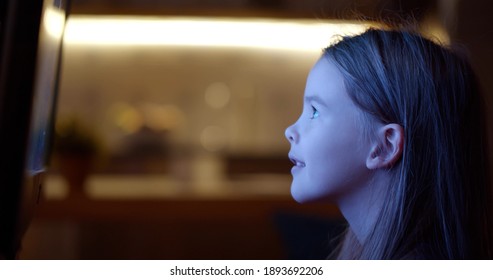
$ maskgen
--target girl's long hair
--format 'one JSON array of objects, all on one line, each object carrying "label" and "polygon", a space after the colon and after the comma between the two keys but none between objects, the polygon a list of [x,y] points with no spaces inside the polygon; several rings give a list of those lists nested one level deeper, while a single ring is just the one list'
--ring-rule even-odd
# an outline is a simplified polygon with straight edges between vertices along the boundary
[{"label": "girl's long hair", "polygon": [[340,249],[338,258],[353,259],[391,259],[414,258],[441,259],[487,259],[492,257],[490,204],[491,196],[487,174],[488,161],[484,104],[475,75],[465,56],[449,47],[442,46],[411,32],[370,29],[361,35],[345,38],[324,50],[324,57],[335,63],[343,75],[348,93],[355,104],[362,109],[368,122],[397,123],[403,127],[405,140],[402,158],[388,170],[392,179],[381,210],[373,229],[363,243],[358,242],[349,228]]}]

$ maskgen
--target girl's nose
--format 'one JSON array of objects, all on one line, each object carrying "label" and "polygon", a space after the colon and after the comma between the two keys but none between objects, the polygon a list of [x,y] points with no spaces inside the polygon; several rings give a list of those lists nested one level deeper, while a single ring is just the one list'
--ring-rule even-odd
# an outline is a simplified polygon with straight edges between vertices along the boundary
[{"label": "girl's nose", "polygon": [[285,130],[285,136],[290,143],[292,144],[298,141],[298,137],[297,133],[295,129],[295,124],[294,124],[290,126]]}]

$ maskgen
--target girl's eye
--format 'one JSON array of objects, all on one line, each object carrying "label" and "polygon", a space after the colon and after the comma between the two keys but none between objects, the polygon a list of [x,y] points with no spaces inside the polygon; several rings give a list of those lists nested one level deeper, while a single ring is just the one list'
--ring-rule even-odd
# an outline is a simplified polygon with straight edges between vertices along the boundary
[{"label": "girl's eye", "polygon": [[310,119],[314,119],[318,117],[319,116],[319,112],[318,111],[315,107],[311,106],[312,108],[312,114],[310,118]]}]

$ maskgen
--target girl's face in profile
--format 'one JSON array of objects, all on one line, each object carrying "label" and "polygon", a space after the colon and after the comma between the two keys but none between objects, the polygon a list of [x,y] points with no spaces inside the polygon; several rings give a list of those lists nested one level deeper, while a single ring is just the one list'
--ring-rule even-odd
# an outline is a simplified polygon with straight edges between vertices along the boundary
[{"label": "girl's face in profile", "polygon": [[292,125],[286,129],[285,135],[291,145],[289,156],[294,165],[291,171],[293,178],[291,189],[291,194],[296,201],[301,202],[320,200],[336,201],[356,188],[363,186],[370,176],[370,172],[366,165],[366,159],[370,150],[370,143],[363,135],[361,116],[362,112],[352,101],[346,91],[342,74],[329,59],[322,57],[313,67],[308,77],[305,90],[303,110],[298,120]]}]

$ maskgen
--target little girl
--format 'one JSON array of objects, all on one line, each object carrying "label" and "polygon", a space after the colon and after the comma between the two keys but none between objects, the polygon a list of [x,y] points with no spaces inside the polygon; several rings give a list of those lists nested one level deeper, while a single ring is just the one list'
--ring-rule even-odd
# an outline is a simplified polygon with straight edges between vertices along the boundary
[{"label": "little girl", "polygon": [[345,38],[326,49],[308,76],[305,92],[303,110],[299,119],[285,131],[291,146],[289,157],[293,163],[291,193],[297,202],[324,201],[335,203],[347,221],[349,226],[337,253],[338,259],[480,259],[492,257],[490,210],[491,193],[488,185],[487,170],[486,128],[483,105],[474,73],[466,59],[454,51],[410,32],[370,29],[361,35]]}]

